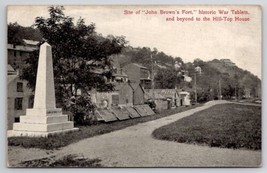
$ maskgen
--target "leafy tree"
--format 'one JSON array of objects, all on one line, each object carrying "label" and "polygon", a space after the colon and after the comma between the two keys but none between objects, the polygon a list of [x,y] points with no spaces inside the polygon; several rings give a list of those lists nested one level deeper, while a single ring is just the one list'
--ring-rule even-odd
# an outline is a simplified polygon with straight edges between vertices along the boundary
[{"label": "leafy tree", "polygon": [[174,89],[176,85],[177,79],[177,75],[175,74],[173,69],[160,69],[162,70],[158,71],[154,79],[155,79],[155,88],[164,89]]},{"label": "leafy tree", "polygon": [[11,44],[19,45],[23,44],[23,39],[35,40],[36,41],[41,41],[41,35],[38,29],[31,27],[25,27],[21,26],[16,22],[14,23],[9,23],[8,26],[8,43]]},{"label": "leafy tree", "polygon": [[[77,108],[83,106],[76,105],[79,103],[82,105],[92,105],[91,99],[87,99],[91,95],[87,92],[94,88],[100,91],[109,91],[113,90],[113,85],[105,81],[112,76],[113,69],[110,57],[111,55],[120,53],[126,42],[124,37],[116,37],[111,35],[104,37],[95,32],[95,24],[86,25],[84,19],[79,19],[75,25],[73,17],[65,16],[64,12],[64,7],[60,6],[55,7],[49,7],[48,11],[50,15],[48,18],[38,17],[35,20],[35,26],[40,32],[44,40],[49,43],[52,47],[54,73],[57,101],[63,104],[64,108],[68,110],[75,110],[70,107],[74,106]],[[29,81],[29,86],[34,89],[36,76],[38,57],[32,58],[32,57],[27,61],[28,65],[24,69],[21,78]],[[78,90],[82,91],[82,96],[87,97],[83,99],[78,96]],[[68,104],[71,99],[76,100],[75,104]],[[84,111],[80,109],[75,112]],[[39,55],[36,52],[33,56]]]}]

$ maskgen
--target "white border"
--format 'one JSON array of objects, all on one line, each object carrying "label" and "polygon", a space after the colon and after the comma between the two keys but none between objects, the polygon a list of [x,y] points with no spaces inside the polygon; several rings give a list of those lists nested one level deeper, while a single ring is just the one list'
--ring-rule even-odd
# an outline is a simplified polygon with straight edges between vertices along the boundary
[{"label": "white border", "polygon": [[246,172],[267,172],[267,163],[265,158],[266,154],[265,146],[267,138],[265,133],[266,129],[265,119],[266,111],[265,106],[266,108],[265,98],[266,100],[266,94],[264,91],[266,88],[266,70],[263,69],[266,65],[265,54],[266,46],[267,45],[263,44],[262,76],[263,92],[262,91],[263,103],[262,107],[263,111],[262,118],[263,134],[263,138],[262,163],[263,167],[261,168],[192,168],[157,168],[131,169],[127,168],[117,169],[114,168],[110,169],[105,168],[103,169],[72,169],[68,168],[62,169],[32,169],[6,168],[7,151],[6,138],[6,96],[6,65],[7,61],[6,50],[7,33],[6,28],[7,25],[6,20],[6,5],[42,5],[61,4],[65,5],[70,4],[76,5],[85,4],[178,4],[237,4],[253,4],[262,5],[263,13],[263,43],[266,39],[266,15],[267,1],[261,0],[237,0],[233,1],[229,0],[189,0],[144,0],[115,0],[111,1],[105,0],[92,0],[88,1],[84,0],[49,0],[44,1],[30,0],[25,1],[17,0],[11,0],[7,1],[1,0],[0,3],[0,51],[0,77],[1,81],[0,88],[0,115],[1,119],[0,124],[1,129],[0,138],[1,136],[0,149],[1,154],[0,161],[0,172],[10,173],[11,172],[29,173],[34,172],[56,172],[60,171],[69,172],[95,172],[99,173],[106,172],[118,173],[123,172],[127,172],[131,173],[136,171],[141,172],[151,172],[155,173],[162,172],[175,172],[179,171],[188,172],[201,172],[205,173],[212,172],[225,172],[230,173],[239,171]]}]

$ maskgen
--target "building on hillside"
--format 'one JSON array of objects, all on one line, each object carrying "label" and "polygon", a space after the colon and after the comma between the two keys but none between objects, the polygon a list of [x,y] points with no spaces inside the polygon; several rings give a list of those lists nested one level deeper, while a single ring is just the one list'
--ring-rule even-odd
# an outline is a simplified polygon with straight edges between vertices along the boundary
[{"label": "building on hillside", "polygon": [[31,40],[23,39],[23,45],[28,47],[32,47],[33,48],[38,49],[38,46],[40,42],[38,41]]},{"label": "building on hillside", "polygon": [[132,63],[128,64],[123,67],[122,66],[123,71],[127,74],[128,77],[130,82],[136,83],[140,83],[145,89],[150,89],[152,84],[151,76],[150,73],[149,69],[141,65],[135,63]]},{"label": "building on hillside", "polygon": [[221,63],[222,62],[227,66],[231,67],[235,67],[237,65],[234,63],[229,59],[220,59]]},{"label": "building on hillside", "polygon": [[133,104],[136,105],[140,105],[144,104],[145,100],[144,94],[145,96],[145,91],[143,87],[142,87],[140,83],[135,83],[131,82],[129,83],[132,89],[133,95]]},{"label": "building on hillside", "polygon": [[7,114],[8,118],[8,130],[11,130],[13,127],[13,123],[15,122],[19,122],[20,120],[19,116],[20,117],[21,115],[25,115],[26,111],[27,108],[31,108],[33,107],[33,103],[34,97],[33,93],[27,86],[27,81],[21,80],[19,77],[18,73],[9,65],[8,64],[7,81],[7,100],[8,110]]},{"label": "building on hillside", "polygon": [[29,58],[31,53],[39,48],[37,47],[36,47],[25,45],[21,45],[7,44],[8,56],[8,64],[9,64],[16,70],[18,70],[22,68],[25,63],[25,60]]}]

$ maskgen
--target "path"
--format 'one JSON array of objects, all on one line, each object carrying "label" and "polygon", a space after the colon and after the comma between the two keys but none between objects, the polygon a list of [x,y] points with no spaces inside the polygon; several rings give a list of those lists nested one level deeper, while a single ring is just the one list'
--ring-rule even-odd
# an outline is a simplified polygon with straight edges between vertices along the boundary
[{"label": "path", "polygon": [[57,155],[58,158],[68,154],[75,154],[82,155],[89,158],[98,158],[102,160],[101,164],[107,167],[185,167],[237,167],[254,167],[261,164],[261,151],[237,150],[217,148],[212,148],[205,146],[192,145],[154,139],[151,135],[154,130],[160,127],[176,121],[197,112],[208,108],[216,104],[227,103],[226,101],[212,101],[214,102],[209,102],[203,106],[156,120],[144,123],[141,123],[127,128],[102,135],[86,139],[65,147],[60,150],[55,152],[53,155]]}]

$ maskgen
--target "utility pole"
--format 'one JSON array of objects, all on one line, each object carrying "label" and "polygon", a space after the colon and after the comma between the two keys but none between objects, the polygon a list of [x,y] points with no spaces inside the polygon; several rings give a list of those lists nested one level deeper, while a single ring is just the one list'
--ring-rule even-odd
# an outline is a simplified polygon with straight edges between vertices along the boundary
[{"label": "utility pole", "polygon": [[194,75],[194,84],[195,88],[194,86],[195,90],[195,101],[197,104],[197,84],[196,79],[197,81],[196,74],[198,72],[195,72]]},{"label": "utility pole", "polygon": [[237,100],[237,86],[235,84],[235,100]]},{"label": "utility pole", "polygon": [[219,100],[221,100],[221,78],[219,78]]},{"label": "utility pole", "polygon": [[152,87],[152,100],[154,103],[155,99],[154,86],[154,63],[153,58],[151,53],[151,58],[152,68],[151,73]]}]

